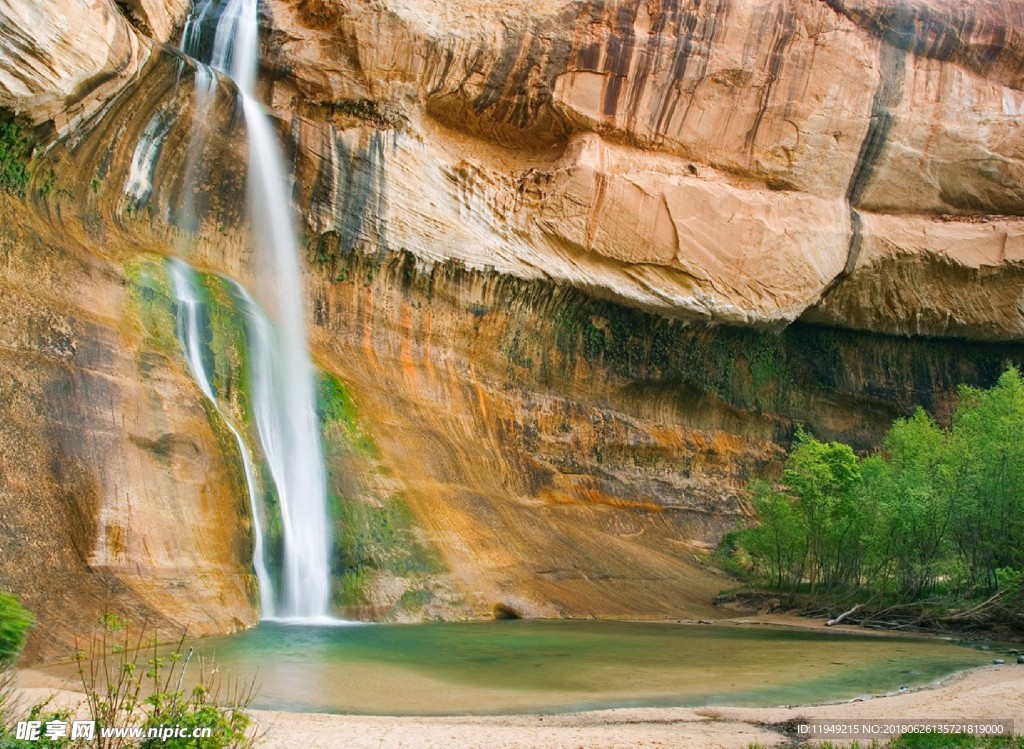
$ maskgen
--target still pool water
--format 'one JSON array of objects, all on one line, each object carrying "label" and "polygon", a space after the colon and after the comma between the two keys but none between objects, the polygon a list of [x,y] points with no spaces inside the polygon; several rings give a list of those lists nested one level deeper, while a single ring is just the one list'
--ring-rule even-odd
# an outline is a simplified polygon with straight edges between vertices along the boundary
[{"label": "still pool water", "polygon": [[198,641],[196,651],[214,659],[221,673],[244,679],[255,678],[259,691],[252,707],[283,710],[383,714],[446,714],[562,711],[621,706],[780,705],[837,700],[923,685],[956,671],[990,662],[991,655],[941,640],[855,635],[758,626],[717,626],[652,623],[554,621],[512,621],[508,622],[349,626],[290,626],[268,623],[241,634]]}]

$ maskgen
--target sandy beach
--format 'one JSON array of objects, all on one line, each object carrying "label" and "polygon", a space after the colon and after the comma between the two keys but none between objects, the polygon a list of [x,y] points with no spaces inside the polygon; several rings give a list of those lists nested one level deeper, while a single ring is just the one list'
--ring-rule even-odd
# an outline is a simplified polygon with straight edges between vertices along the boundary
[{"label": "sandy beach", "polygon": [[[1011,664],[981,668],[954,676],[936,686],[905,693],[840,704],[768,708],[633,708],[550,715],[521,715],[453,717],[384,717],[262,711],[250,711],[263,747],[276,749],[345,747],[349,749],[420,749],[443,747],[506,749],[623,749],[627,747],[686,747],[694,749],[745,749],[753,743],[775,746],[789,743],[784,733],[770,726],[799,719],[880,719],[884,720],[965,719],[1013,719],[1018,731],[1024,724],[1024,665]],[[32,670],[20,673],[22,683],[21,696],[27,705],[52,697],[54,705],[76,705],[82,697],[77,691],[39,685],[52,677]]]},{"label": "sandy beach", "polygon": [[982,668],[952,677],[938,686],[896,695],[843,704],[759,709],[745,708],[654,708],[606,710],[571,714],[425,718],[372,717],[254,711],[254,718],[265,735],[265,747],[334,747],[343,745],[352,749],[449,747],[523,749],[528,747],[606,749],[633,747],[689,747],[695,749],[746,749],[752,742],[771,746],[788,744],[785,734],[766,725],[801,719],[880,719],[884,720],[963,719],[1013,719],[1018,729],[1024,725],[1024,665],[1002,665]]},{"label": "sandy beach", "polygon": [[[770,746],[787,745],[789,739],[779,724],[802,719],[961,720],[1014,720],[1017,731],[1024,727],[1024,666],[994,651],[992,657],[1004,657],[1008,664],[988,666],[961,673],[921,689],[838,704],[761,708],[716,707],[696,708],[632,708],[543,715],[458,716],[448,717],[389,717],[250,710],[263,747],[278,749],[298,747],[321,748],[344,746],[348,749],[417,749],[433,747],[524,749],[528,747],[606,749],[633,747],[687,747],[695,749],[746,749],[752,742]],[[42,671],[26,669],[19,672],[19,689],[25,705],[52,697],[54,705],[76,705],[82,697],[72,685]],[[806,619],[776,616],[740,618],[734,623],[803,626],[821,626]]]}]

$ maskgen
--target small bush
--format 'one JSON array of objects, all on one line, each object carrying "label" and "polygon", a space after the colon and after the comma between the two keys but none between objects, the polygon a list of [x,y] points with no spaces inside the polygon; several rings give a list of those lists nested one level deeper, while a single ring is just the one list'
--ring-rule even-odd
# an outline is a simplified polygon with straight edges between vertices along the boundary
[{"label": "small bush", "polygon": [[32,616],[19,603],[15,597],[7,593],[0,592],[0,669],[10,666],[15,661],[23,646],[28,630],[32,623]]},{"label": "small bush", "polygon": [[[136,745],[144,749],[166,748],[175,749],[245,749],[256,745],[257,737],[247,735],[250,721],[245,709],[250,705],[254,695],[254,684],[223,684],[201,658],[198,663],[199,673],[194,687],[186,687],[186,673],[194,652],[184,644],[185,634],[171,652],[162,654],[154,637],[147,638],[145,632],[132,639],[119,619],[104,618],[101,632],[91,643],[91,656],[79,651],[77,656],[80,678],[86,698],[89,718],[96,721],[97,746],[101,749],[117,749]],[[207,738],[144,739],[139,745],[135,740],[121,737],[100,737],[102,727],[140,725],[144,731],[163,726],[184,728],[189,735],[195,728],[211,728],[211,736]]]},{"label": "small bush", "polygon": [[0,122],[0,189],[23,198],[29,179],[29,174],[27,166],[33,147],[33,140],[23,133],[22,128],[13,122]]}]

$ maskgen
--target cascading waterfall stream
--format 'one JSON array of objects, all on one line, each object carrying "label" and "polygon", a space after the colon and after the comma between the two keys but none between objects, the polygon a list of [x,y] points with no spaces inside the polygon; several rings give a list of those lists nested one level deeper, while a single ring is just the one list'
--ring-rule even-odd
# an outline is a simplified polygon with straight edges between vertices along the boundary
[{"label": "cascading waterfall stream", "polygon": [[254,97],[258,56],[258,0],[203,0],[194,7],[185,27],[182,45],[184,52],[233,78],[240,91],[249,140],[250,195],[257,249],[268,280],[273,285],[272,304],[267,305],[276,324],[270,325],[248,294],[239,293],[250,347],[251,401],[259,439],[277,491],[283,530],[283,553],[280,606],[264,603],[263,616],[306,621],[329,619],[330,579],[330,543],[326,496],[326,481],[315,404],[314,371],[309,357],[303,312],[299,251],[292,224],[286,175],[271,123]]},{"label": "cascading waterfall stream", "polygon": [[254,530],[253,565],[257,579],[262,613],[264,617],[272,617],[275,612],[275,600],[272,581],[266,565],[262,526],[259,517],[259,504],[258,487],[254,462],[246,441],[227,413],[219,405],[202,356],[199,316],[202,303],[199,292],[199,279],[194,270],[181,260],[173,258],[168,261],[167,268],[177,303],[176,334],[193,376],[203,393],[218,411],[227,427],[236,440],[242,460]]}]

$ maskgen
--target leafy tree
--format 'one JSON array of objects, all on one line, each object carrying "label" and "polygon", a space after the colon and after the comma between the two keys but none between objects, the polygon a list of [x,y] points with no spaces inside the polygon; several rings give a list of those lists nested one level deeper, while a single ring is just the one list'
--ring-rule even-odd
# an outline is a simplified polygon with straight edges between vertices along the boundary
[{"label": "leafy tree", "polygon": [[800,431],[795,446],[788,457],[783,476],[783,485],[803,517],[806,539],[806,556],[799,576],[806,577],[813,593],[820,585],[827,591],[832,590],[851,575],[850,562],[859,556],[859,527],[861,519],[856,497],[859,493],[861,474],[858,459],[849,446],[839,443],[823,443]]},{"label": "leafy tree", "polygon": [[756,571],[764,576],[775,590],[792,594],[799,584],[806,555],[806,531],[803,518],[790,498],[783,493],[774,490],[766,482],[758,481],[752,485],[754,507],[760,521],[760,526],[743,531],[737,539],[739,547],[744,548],[754,562]]},{"label": "leafy tree", "polygon": [[793,594],[802,583],[808,583],[811,589],[833,590],[858,574],[863,533],[861,528],[862,518],[857,501],[860,485],[860,462],[848,446],[837,443],[823,443],[800,431],[796,444],[788,456],[780,486],[775,488],[763,482],[752,483],[753,502],[761,525],[740,535],[739,542],[776,591]]},{"label": "leafy tree", "polygon": [[[1020,582],[1024,568],[1024,377],[1011,366],[990,390],[964,387],[949,430],[939,426],[922,410],[894,422],[878,453],[860,460],[847,445],[822,442],[799,432],[777,486],[756,480],[750,486],[759,525],[734,535],[733,558],[748,560],[748,567],[770,587],[786,596],[801,590],[833,600],[851,595],[899,604],[943,596],[987,600],[982,604],[1012,623],[1024,622],[1024,592]],[[962,616],[976,617],[979,605],[972,604]]]},{"label": "leafy tree", "polygon": [[949,465],[950,453],[947,436],[922,409],[918,409],[910,418],[897,420],[883,443],[882,457],[872,457],[866,486],[875,510],[875,522],[869,545],[874,564],[868,576],[873,587],[900,600],[914,600],[932,589],[943,571],[942,563],[949,553],[949,533],[952,516],[952,479]]},{"label": "leafy tree", "polygon": [[996,570],[1002,567],[1024,568],[1024,380],[1017,369],[1010,367],[999,379],[996,385],[988,390],[965,387],[961,389],[961,403],[954,417],[951,436],[953,448],[953,467],[957,480],[957,494],[954,506],[953,541],[970,574],[970,583],[981,589],[993,589],[996,584]]}]

